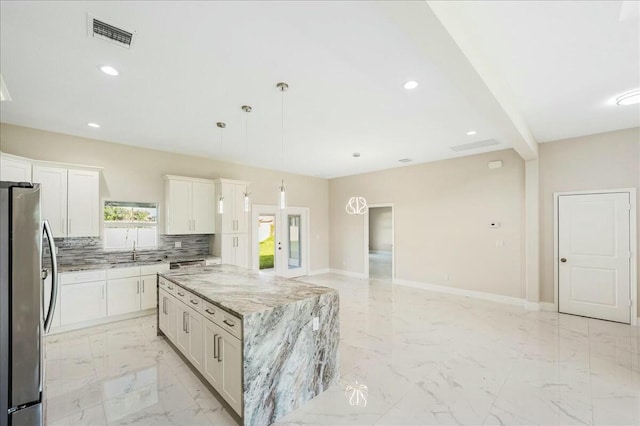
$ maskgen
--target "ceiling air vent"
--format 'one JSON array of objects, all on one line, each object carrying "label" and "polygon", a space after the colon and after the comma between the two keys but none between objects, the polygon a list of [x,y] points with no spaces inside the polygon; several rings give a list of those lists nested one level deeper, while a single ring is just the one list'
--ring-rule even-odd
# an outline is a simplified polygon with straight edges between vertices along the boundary
[{"label": "ceiling air vent", "polygon": [[408,158],[405,158],[397,160],[402,163],[407,163],[412,161],[412,159]]},{"label": "ceiling air vent", "polygon": [[497,140],[493,139],[484,140],[470,143],[463,144],[450,147],[450,149],[457,152],[482,148],[501,144]]},{"label": "ceiling air vent", "polygon": [[118,27],[90,15],[87,15],[88,19],[88,36],[101,39],[123,48],[127,49],[131,49],[133,44],[135,32],[129,31]]}]

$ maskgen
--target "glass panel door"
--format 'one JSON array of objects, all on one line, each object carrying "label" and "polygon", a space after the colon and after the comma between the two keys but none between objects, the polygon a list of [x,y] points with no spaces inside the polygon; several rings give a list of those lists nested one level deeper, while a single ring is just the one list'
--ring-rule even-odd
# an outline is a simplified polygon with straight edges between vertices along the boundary
[{"label": "glass panel door", "polygon": [[296,214],[287,214],[288,234],[288,269],[300,268],[302,264],[301,243],[301,216]]}]

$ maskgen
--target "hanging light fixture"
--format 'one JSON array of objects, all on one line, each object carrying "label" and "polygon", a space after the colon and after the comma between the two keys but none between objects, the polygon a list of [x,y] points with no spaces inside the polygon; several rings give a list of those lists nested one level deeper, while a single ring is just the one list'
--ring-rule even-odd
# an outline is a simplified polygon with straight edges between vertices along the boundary
[{"label": "hanging light fixture", "polygon": [[[245,120],[245,125],[246,147],[247,155],[248,153],[249,144],[248,123],[248,113],[252,112],[252,107],[248,105],[244,105],[240,108],[246,113]],[[250,208],[250,194],[246,188],[243,194],[244,200],[244,212],[249,212]]]},{"label": "hanging light fixture", "polygon": [[[364,197],[356,196],[352,196],[348,201],[345,208],[347,214],[354,215],[364,215],[367,211],[368,208],[366,200]],[[361,154],[358,152],[356,152],[351,155],[355,158],[359,158]]]},{"label": "hanging light fixture", "polygon": [[[277,84],[278,91],[279,89],[282,93],[281,112],[281,133],[282,137],[281,150],[281,154],[282,164],[284,167],[284,143],[285,139],[284,132],[284,92],[288,90],[289,87],[287,83],[281,82]],[[283,179],[280,188],[279,203],[278,205],[281,210],[286,208],[286,188]]]},{"label": "hanging light fixture", "polygon": [[[220,194],[217,201],[217,213],[219,214],[223,214],[224,210],[224,198],[222,194]],[[222,151],[222,148],[223,134],[222,130],[226,128],[226,123],[222,122],[217,122],[216,125],[220,130],[220,151]]]}]

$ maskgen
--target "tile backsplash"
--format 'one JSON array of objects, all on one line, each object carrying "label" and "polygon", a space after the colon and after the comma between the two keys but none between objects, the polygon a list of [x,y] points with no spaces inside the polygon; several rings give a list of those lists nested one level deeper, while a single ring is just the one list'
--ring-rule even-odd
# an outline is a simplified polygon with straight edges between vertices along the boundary
[{"label": "tile backsplash", "polygon": [[[60,266],[92,265],[105,263],[117,263],[130,261],[132,254],[131,250],[123,251],[104,250],[103,240],[99,237],[82,237],[78,238],[55,238],[55,243],[58,249],[57,259]],[[159,259],[165,259],[170,260],[210,255],[210,235],[158,235],[158,248],[154,250],[140,249],[136,251],[138,261],[151,261]],[[45,267],[48,266],[49,252],[47,244],[45,240],[42,245],[45,249]],[[181,242],[181,248],[175,248],[175,242]]]}]

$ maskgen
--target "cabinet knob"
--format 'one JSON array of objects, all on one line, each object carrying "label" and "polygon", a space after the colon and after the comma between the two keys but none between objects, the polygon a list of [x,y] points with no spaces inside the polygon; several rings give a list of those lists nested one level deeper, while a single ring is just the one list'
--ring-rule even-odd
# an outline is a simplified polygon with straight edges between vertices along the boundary
[{"label": "cabinet knob", "polygon": [[563,263],[566,263],[567,261],[567,259],[566,258],[562,258],[559,260]]}]

